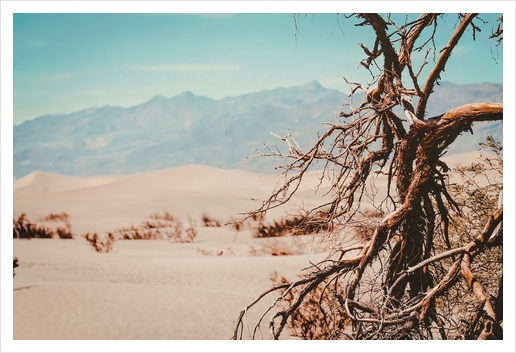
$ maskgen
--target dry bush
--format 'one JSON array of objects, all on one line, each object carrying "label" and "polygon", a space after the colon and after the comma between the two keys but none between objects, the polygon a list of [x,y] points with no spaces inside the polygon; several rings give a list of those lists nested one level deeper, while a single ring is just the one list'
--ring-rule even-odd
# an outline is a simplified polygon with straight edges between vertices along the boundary
[{"label": "dry bush", "polygon": [[116,233],[118,238],[126,240],[151,239],[155,239],[152,233],[150,233],[144,234],[144,233],[141,229],[134,226],[129,226],[131,227],[123,227],[119,228],[114,232]]},{"label": "dry bush", "polygon": [[100,239],[97,233],[96,232],[92,234],[88,233],[83,235],[83,236],[87,241],[95,250],[97,252],[102,253],[106,253],[110,252],[113,248],[113,244],[117,241],[112,233],[107,233],[107,235],[104,239]]},{"label": "dry bush", "polygon": [[[453,171],[459,175],[460,179],[458,183],[450,184],[450,192],[461,209],[461,213],[455,213],[450,219],[450,224],[447,232],[439,232],[439,237],[435,243],[435,247],[444,251],[459,244],[468,243],[476,243],[485,230],[485,225],[490,222],[494,211],[503,206],[502,198],[503,184],[503,162],[502,145],[488,136],[485,142],[480,144],[482,148],[491,150],[492,154],[487,155],[482,153],[479,162],[464,166],[459,164]],[[467,275],[466,280],[457,282],[449,288],[444,296],[436,301],[436,305],[440,311],[445,313],[444,317],[453,317],[458,323],[453,331],[455,337],[465,339],[475,339],[482,336],[485,329],[483,322],[490,319],[483,302],[479,303],[476,296],[480,293],[468,290]],[[470,273],[474,274],[474,281],[483,287],[482,292],[486,300],[493,301],[491,305],[497,321],[503,322],[503,222],[492,231],[492,236],[484,251],[476,253],[470,264]],[[430,265],[428,270],[433,274],[440,275],[444,270],[442,264]],[[498,337],[503,337],[503,329],[497,324],[492,327],[492,334]],[[445,265],[451,266],[451,260],[449,260]]]},{"label": "dry bush", "polygon": [[14,257],[13,259],[13,278],[15,275],[15,271],[14,269],[17,267],[19,267],[19,263],[18,263],[19,261],[17,257]]},{"label": "dry bush", "polygon": [[123,227],[116,230],[115,233],[119,238],[126,240],[132,240],[145,239],[149,240],[166,239],[174,241],[178,243],[192,243],[197,235],[196,223],[193,219],[189,217],[188,227],[184,227],[182,220],[174,216],[167,212],[163,214],[156,213],[149,216],[150,220],[143,221],[139,227],[132,226],[130,227]]},{"label": "dry bush", "polygon": [[[338,294],[340,288],[336,288],[329,282],[323,282],[311,291],[305,298],[302,304],[290,317],[287,326],[293,335],[307,340],[328,339],[341,339],[349,338],[346,327],[350,325],[351,321],[347,313],[340,303],[341,299]],[[299,288],[285,288],[280,291],[282,305],[284,310],[293,305],[299,296]],[[278,273],[275,271],[270,278],[272,282],[273,286],[283,286],[290,282],[283,276],[279,277]]]},{"label": "dry bush", "polygon": [[377,228],[383,216],[383,212],[367,210],[358,215],[356,219],[348,221],[348,227],[353,230],[357,239],[363,242],[369,241],[372,237],[376,228]]},{"label": "dry bush", "polygon": [[284,256],[299,255],[303,253],[303,248],[298,239],[293,239],[291,244],[284,240],[276,239],[268,239],[265,243],[259,246],[250,245],[249,255],[254,256],[264,256],[268,255],[275,256]]},{"label": "dry bush", "polygon": [[68,214],[64,212],[58,214],[53,213],[46,216],[37,221],[44,222],[61,222],[64,224],[64,228],[62,227],[57,227],[55,232],[60,239],[73,239],[73,233],[72,235],[71,225]]},{"label": "dry bush", "polygon": [[375,227],[373,226],[362,224],[363,225],[359,225],[353,226],[353,229],[356,234],[357,238],[363,241],[367,241],[371,239],[374,233]]},{"label": "dry bush", "polygon": [[241,231],[247,229],[258,229],[264,221],[265,217],[264,213],[259,212],[248,216],[244,219],[232,217],[229,218],[225,225],[237,231]]},{"label": "dry bush", "polygon": [[197,235],[196,223],[193,219],[189,217],[188,226],[184,227],[181,219],[175,217],[166,211],[162,214],[157,213],[149,215],[149,220],[142,221],[140,227],[131,226],[119,228],[113,233],[108,233],[104,239],[101,239],[97,233],[82,235],[96,251],[102,253],[107,253],[111,251],[115,242],[120,239],[123,240],[171,240],[178,243],[192,243]]},{"label": "dry bush", "polygon": [[367,218],[380,218],[380,220],[383,216],[383,212],[380,210],[371,210],[369,209],[362,212],[363,216]]},{"label": "dry bush", "polygon": [[13,219],[13,238],[25,239],[38,238],[42,238],[49,239],[53,238],[54,234],[52,230],[46,227],[36,225],[30,222],[27,218],[25,213],[22,213],[18,219]]},{"label": "dry bush", "polygon": [[233,217],[232,217],[228,219],[228,221],[224,224],[227,226],[237,231],[238,232],[243,230],[249,227],[250,226],[250,222],[246,221],[238,220]]},{"label": "dry bush", "polygon": [[229,247],[219,250],[207,250],[199,248],[197,248],[197,252],[207,256],[233,256],[235,255],[233,249],[230,247]]},{"label": "dry bush", "polygon": [[163,214],[157,213],[151,214],[149,217],[150,219],[167,221],[172,222],[176,221],[176,217],[175,217],[167,211],[166,210]]},{"label": "dry bush", "polygon": [[259,238],[264,238],[279,237],[287,235],[301,235],[316,234],[323,231],[328,231],[332,229],[331,224],[327,222],[326,216],[320,215],[325,213],[320,212],[315,215],[301,214],[291,217],[289,217],[267,223],[263,219],[259,221],[254,232],[254,237]]},{"label": "dry bush", "polygon": [[207,213],[203,213],[201,217],[203,225],[206,227],[221,227],[221,222],[218,220],[212,217]]},{"label": "dry bush", "polygon": [[241,221],[236,221],[238,222],[233,222],[229,223],[232,227],[233,229],[237,231],[241,231],[245,229],[245,223]]},{"label": "dry bush", "polygon": [[188,239],[188,242],[194,242],[194,240],[196,237],[198,233],[197,230],[197,224],[195,220],[189,216],[188,219],[189,226],[185,229],[186,235],[186,239]]},{"label": "dry bush", "polygon": [[73,235],[71,231],[71,225],[69,221],[69,216],[64,212],[60,214],[50,214],[38,220],[40,222],[63,222],[65,227],[58,227],[54,229],[32,223],[28,220],[25,213],[21,214],[18,219],[13,219],[13,238],[29,239],[34,238],[43,238],[48,239],[56,237],[63,239],[73,239]]}]

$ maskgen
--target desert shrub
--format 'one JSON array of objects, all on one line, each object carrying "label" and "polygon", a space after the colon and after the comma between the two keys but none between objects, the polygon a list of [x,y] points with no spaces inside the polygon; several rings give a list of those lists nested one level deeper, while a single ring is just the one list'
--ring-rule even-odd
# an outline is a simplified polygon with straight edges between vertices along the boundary
[{"label": "desert shrub", "polygon": [[373,235],[375,229],[379,224],[383,216],[383,212],[378,210],[372,210],[368,209],[358,213],[354,220],[350,220],[347,222],[350,229],[354,232],[357,239],[363,241],[367,241],[371,239]]},{"label": "desert shrub", "polygon": [[247,222],[240,220],[236,220],[233,216],[232,218],[231,216],[225,224],[225,225],[237,231],[238,232],[244,230],[249,224],[249,222]]},{"label": "desert shrub", "polygon": [[245,223],[240,221],[236,222],[229,223],[234,230],[238,231],[242,231],[241,230],[245,229]]},{"label": "desert shrub", "polygon": [[276,256],[285,256],[298,255],[303,253],[301,245],[295,238],[291,245],[287,242],[277,239],[268,239],[265,243],[259,246],[250,245],[249,255],[254,256],[263,256],[267,255]]},{"label": "desert shrub", "polygon": [[166,221],[173,222],[177,219],[167,211],[162,214],[158,213],[151,214],[149,217],[150,219],[157,220],[161,220]]},{"label": "desert shrub", "polygon": [[17,257],[14,257],[13,259],[13,278],[15,275],[15,271],[14,269],[17,267],[19,267],[19,263],[18,263],[19,261]]},{"label": "desert shrub", "polygon": [[53,233],[51,229],[45,227],[39,226],[30,222],[27,218],[25,213],[22,213],[17,219],[13,219],[13,238],[27,239],[36,238],[53,238]]},{"label": "desert shrub", "polygon": [[28,220],[25,213],[22,213],[17,220],[13,218],[13,238],[29,239],[34,238],[44,238],[49,239],[56,236],[62,239],[73,239],[73,235],[71,231],[71,226],[68,215],[64,212],[61,214],[51,214],[38,220],[40,222],[56,222],[60,221],[64,223],[65,227],[58,227],[53,229],[32,223]]},{"label": "desert shrub", "polygon": [[362,225],[356,225],[352,227],[358,239],[365,241],[367,241],[371,239],[373,235],[375,228],[376,227],[364,224],[360,224]]},{"label": "desert shrub", "polygon": [[69,216],[67,213],[63,212],[62,213],[56,214],[52,213],[40,219],[39,221],[44,222],[60,221],[64,223],[65,227],[70,230],[71,228],[71,224],[69,220]]},{"label": "desert shrub", "polygon": [[71,229],[71,224],[69,221],[69,217],[67,213],[63,212],[59,214],[52,213],[38,220],[41,222],[62,222],[66,228],[59,227],[55,230],[55,234],[61,239],[73,239],[73,235]]},{"label": "desert shrub", "polygon": [[152,239],[161,239],[159,229],[153,228],[149,228],[141,229],[132,225],[131,227],[123,227],[116,230],[115,233],[119,235],[119,238],[126,240]]},{"label": "desert shrub", "polygon": [[189,222],[188,221],[189,225],[185,230],[186,234],[186,239],[190,240],[187,242],[193,242],[197,235],[197,223],[190,217],[188,218]]},{"label": "desert shrub", "polygon": [[250,215],[250,219],[253,221],[257,222],[261,222],[263,221],[265,217],[265,213],[263,212],[255,212]]},{"label": "desert shrub", "polygon": [[182,220],[174,216],[167,212],[163,214],[157,213],[150,215],[148,220],[141,222],[139,227],[132,226],[120,228],[114,232],[120,239],[131,240],[145,239],[149,240],[162,239],[166,239],[174,241],[178,243],[192,243],[197,235],[196,224],[189,216],[189,223],[187,227],[184,226]]},{"label": "desert shrub", "polygon": [[[480,144],[482,148],[490,150],[493,154],[481,154],[479,162],[466,165],[458,165],[453,169],[460,178],[458,182],[449,185],[451,194],[462,211],[452,215],[447,232],[440,231],[434,245],[438,250],[445,251],[457,244],[472,243],[484,232],[486,223],[491,219],[494,212],[503,205],[502,197],[503,183],[503,149],[501,143],[494,141],[492,137],[488,136],[485,142]],[[457,337],[465,339],[475,339],[480,336],[484,328],[483,320],[487,317],[483,303],[476,300],[475,293],[468,290],[468,284],[464,281],[459,281],[448,289],[445,296],[436,300],[436,307],[446,316],[453,316],[458,323],[454,333]],[[503,222],[494,230],[486,250],[475,254],[474,261],[470,265],[471,272],[475,274],[475,281],[482,286],[487,300],[492,301],[497,320],[503,321]],[[432,265],[428,268],[434,275],[443,273],[442,266]],[[495,326],[493,330],[498,337],[502,337],[503,330]],[[448,260],[445,264],[450,266],[452,260]]]},{"label": "desert shrub", "polygon": [[289,234],[293,230],[288,227],[285,220],[279,220],[281,221],[276,221],[267,224],[263,223],[259,223],[256,229],[255,228],[254,236],[258,238],[280,237]]},{"label": "desert shrub", "polygon": [[61,239],[73,239],[73,234],[67,230],[62,228],[57,228],[56,231],[57,236]]},{"label": "desert shrub", "polygon": [[[347,338],[347,334],[344,332],[346,328],[351,322],[349,317],[343,306],[342,299],[338,296],[339,289],[334,287],[333,283],[327,282],[322,282],[304,298],[303,302],[290,316],[287,326],[293,335],[307,340]],[[286,309],[294,304],[299,295],[299,289],[286,287],[280,291],[283,304]],[[279,277],[277,272],[273,272],[270,278],[274,286],[285,285],[291,283],[284,277]]]},{"label": "desert shrub", "polygon": [[201,217],[203,224],[206,227],[221,227],[221,222],[212,217],[207,213],[203,213]]},{"label": "desert shrub", "polygon": [[383,216],[383,212],[379,210],[371,210],[369,209],[362,212],[363,216],[367,217],[368,218],[380,218],[380,220]]},{"label": "desert shrub", "polygon": [[233,256],[235,255],[233,249],[230,247],[219,250],[207,250],[199,248],[197,248],[197,252],[207,256]]},{"label": "desert shrub", "polygon": [[254,236],[257,238],[262,238],[279,237],[287,235],[298,235],[315,234],[322,231],[330,230],[332,226],[327,222],[325,217],[320,214],[312,215],[301,214],[293,217],[289,217],[267,223],[262,220],[258,223],[254,232]]},{"label": "desert shrub", "polygon": [[111,233],[107,233],[107,237],[104,238],[106,239],[100,239],[97,233],[96,232],[92,234],[89,233],[82,235],[95,250],[96,252],[103,253],[107,253],[111,251],[113,247],[114,242],[116,241],[115,236]]}]

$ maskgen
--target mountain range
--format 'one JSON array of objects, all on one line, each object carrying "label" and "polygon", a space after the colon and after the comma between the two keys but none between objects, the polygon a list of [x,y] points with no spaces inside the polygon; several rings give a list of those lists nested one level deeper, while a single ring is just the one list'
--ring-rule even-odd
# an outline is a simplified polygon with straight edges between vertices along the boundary
[{"label": "mountain range", "polygon": [[[124,174],[163,169],[188,164],[201,164],[227,169],[237,168],[266,173],[271,171],[278,162],[267,158],[252,159],[247,163],[241,163],[246,157],[256,155],[256,150],[264,150],[264,143],[281,146],[281,142],[269,133],[283,136],[290,131],[302,148],[306,148],[317,139],[317,132],[325,130],[324,122],[337,122],[344,101],[350,100],[347,95],[337,90],[324,88],[319,82],[313,81],[301,86],[261,91],[217,100],[187,92],[168,99],[159,95],[142,104],[127,108],[107,106],[96,108],[89,108],[66,115],[45,115],[14,126],[14,178],[18,179],[36,170],[64,175],[80,176]],[[470,85],[460,85],[444,82],[437,87],[429,102],[427,116],[439,115],[454,107],[464,104],[481,101],[502,102],[503,85],[487,83]],[[502,142],[502,122],[474,125],[474,135],[463,135],[450,147],[449,154],[471,151],[477,149],[487,134]]]}]

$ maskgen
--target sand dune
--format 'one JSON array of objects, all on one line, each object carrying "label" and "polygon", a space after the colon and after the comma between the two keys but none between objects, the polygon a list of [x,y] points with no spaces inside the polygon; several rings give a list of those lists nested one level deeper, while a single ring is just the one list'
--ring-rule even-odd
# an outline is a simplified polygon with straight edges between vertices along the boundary
[{"label": "sand dune", "polygon": [[[242,218],[242,213],[257,209],[279,182],[278,176],[264,175],[238,170],[223,170],[211,167],[190,165],[176,168],[124,176],[107,176],[83,178],[62,176],[38,172],[33,173],[15,182],[14,195],[14,216],[25,212],[29,218],[35,220],[51,213],[67,212],[70,216],[75,230],[80,233],[95,231],[111,231],[117,228],[139,223],[152,213],[167,211],[182,218],[190,216],[198,219],[204,211],[216,218]],[[320,202],[322,191],[317,194],[308,188],[315,183],[315,175],[310,175],[301,190],[304,202]],[[269,214],[271,216],[282,217],[288,208],[282,208]],[[296,197],[294,203],[301,204],[301,197]]]},{"label": "sand dune", "polygon": [[[118,241],[110,254],[99,254],[81,237],[71,240],[14,240],[14,254],[21,260],[14,282],[14,339],[228,339],[232,334],[232,323],[244,306],[270,285],[272,271],[280,269],[283,274],[294,278],[300,270],[321,257],[310,245],[312,237],[303,237],[278,240],[275,246],[286,246],[300,255],[284,257],[251,256],[251,250],[257,252],[271,246],[271,240],[254,238],[249,230],[238,232],[227,227],[215,228],[201,227],[200,215],[205,212],[223,222],[241,217],[241,213],[257,208],[261,203],[257,200],[266,198],[278,183],[278,177],[235,170],[225,170],[193,165],[159,171],[123,176],[107,176],[80,178],[36,172],[14,183],[14,217],[24,212],[32,222],[51,213],[69,213],[73,233],[78,235],[88,232],[106,232],[138,224],[152,213],[166,211],[185,220],[189,215],[199,221],[198,235],[193,244],[179,244],[164,240],[142,240]],[[305,200],[318,197],[305,186]],[[287,209],[276,212],[283,216]]]},{"label": "sand dune", "polygon": [[28,175],[13,182],[14,189],[28,193],[34,194],[58,192],[71,190],[79,188],[85,188],[108,184],[124,178],[120,176],[116,176],[82,177],[65,176],[49,173],[39,171],[35,171]]},{"label": "sand dune", "polygon": [[[20,262],[13,284],[13,336],[15,340],[52,339],[62,340],[141,339],[209,339],[226,340],[232,335],[233,323],[242,308],[270,285],[270,277],[274,270],[292,279],[302,270],[326,256],[315,247],[311,236],[270,240],[253,238],[251,230],[237,231],[228,227],[208,228],[199,224],[197,237],[194,243],[180,244],[165,240],[129,240],[116,242],[112,252],[105,254],[96,253],[90,245],[79,236],[72,240],[52,239],[14,240],[14,254]],[[73,232],[78,235],[88,232],[105,232],[137,224],[152,213],[166,211],[185,220],[188,215],[199,220],[202,213],[206,212],[223,222],[257,208],[279,182],[278,176],[257,174],[238,170],[222,170],[210,167],[190,165],[166,170],[120,176],[70,177],[36,172],[14,182],[14,217],[24,212],[32,222],[50,213],[65,212],[69,214]],[[317,194],[310,188],[318,184],[319,172],[310,172],[290,207],[271,212],[271,217],[282,216],[293,208],[319,203],[327,185],[325,181]],[[257,256],[257,251],[272,246],[284,246],[296,250],[293,256]],[[479,153],[450,158],[450,164],[472,162]],[[380,194],[386,193],[386,179],[380,176],[375,182]],[[263,309],[272,302],[272,298],[263,302],[257,309]],[[258,317],[258,310],[249,314],[251,319]],[[266,336],[267,326],[265,322],[263,329]],[[292,339],[285,333],[284,339]]]}]

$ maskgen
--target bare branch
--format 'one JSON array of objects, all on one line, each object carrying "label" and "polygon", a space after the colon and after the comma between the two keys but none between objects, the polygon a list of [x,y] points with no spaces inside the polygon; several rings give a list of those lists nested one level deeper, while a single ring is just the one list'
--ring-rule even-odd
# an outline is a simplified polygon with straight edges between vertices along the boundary
[{"label": "bare branch", "polygon": [[449,41],[446,47],[442,51],[440,56],[434,68],[428,77],[423,90],[423,96],[421,96],[416,111],[416,116],[423,118],[428,99],[436,83],[446,66],[447,62],[467,27],[471,24],[472,20],[479,14],[472,13],[474,14],[468,14],[464,17]]},{"label": "bare branch", "polygon": [[[296,323],[304,325],[306,338],[401,339],[442,339],[473,336],[483,338],[499,337],[500,323],[493,312],[500,312],[500,300],[493,306],[489,293],[500,286],[499,277],[486,278],[478,267],[493,268],[501,278],[501,263],[496,254],[503,245],[502,208],[495,212],[492,198],[498,197],[501,181],[501,163],[485,162],[486,167],[496,171],[495,177],[486,175],[487,190],[474,180],[485,168],[457,171],[466,180],[465,185],[449,185],[451,170],[441,159],[460,134],[471,129],[474,122],[503,120],[503,103],[478,102],[457,107],[429,119],[423,118],[429,98],[466,28],[471,27],[476,34],[481,28],[471,23],[477,14],[458,14],[460,21],[423,86],[417,81],[437,36],[439,14],[421,14],[416,20],[399,25],[389,16],[362,13],[350,16],[362,21],[356,26],[370,26],[376,35],[372,45],[359,44],[366,58],[361,63],[373,75],[370,83],[349,82],[352,96],[361,90],[365,99],[356,107],[349,101],[339,116],[339,122],[327,123],[328,129],[304,152],[291,134],[276,136],[284,145],[284,150],[267,147],[268,152],[261,155],[281,157],[286,163],[280,167],[284,180],[254,214],[287,205],[299,188],[308,171],[318,163],[323,166],[317,189],[324,181],[329,183],[321,203],[306,211],[307,215],[323,215],[324,222],[332,225],[320,238],[330,244],[330,255],[299,280],[275,286],[261,295],[241,312],[233,338],[241,338],[247,311],[267,294],[279,291],[277,299],[262,315],[250,336],[254,338],[265,315],[270,313],[269,330],[272,338],[278,339],[285,328]],[[426,55],[417,74],[412,67],[413,51],[426,50]],[[386,175],[387,190],[378,203],[376,177]],[[367,201],[380,216],[368,218],[361,209]],[[466,186],[478,193],[480,202],[476,204],[464,195]],[[402,106],[408,125],[393,109]],[[477,310],[469,307],[474,297],[482,306]],[[417,108],[412,105],[412,96],[420,97]],[[464,289],[463,277],[471,287]],[[478,317],[467,317],[475,311]],[[467,180],[467,172],[475,173]],[[346,325],[350,332],[342,333]]]}]

